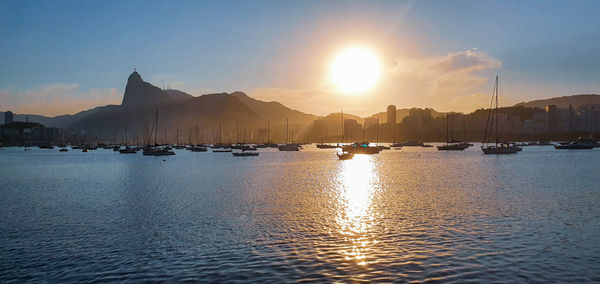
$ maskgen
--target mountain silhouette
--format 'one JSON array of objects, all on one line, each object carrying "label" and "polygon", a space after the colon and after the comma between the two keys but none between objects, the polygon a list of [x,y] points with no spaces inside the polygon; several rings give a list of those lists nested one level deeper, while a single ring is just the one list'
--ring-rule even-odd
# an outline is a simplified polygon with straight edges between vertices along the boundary
[{"label": "mountain silhouette", "polygon": [[172,95],[153,85],[143,80],[140,74],[135,70],[128,78],[121,106],[127,108],[136,108],[161,105],[174,103],[183,101],[180,94]]},{"label": "mountain silhouette", "polygon": [[203,129],[211,129],[215,131],[220,128],[231,136],[237,126],[242,129],[247,128],[255,133],[260,128],[266,128],[269,119],[275,133],[281,132],[286,119],[294,126],[297,132],[311,125],[316,116],[291,109],[277,102],[266,102],[250,98],[244,92],[206,94],[196,97],[179,90],[163,90],[143,80],[138,72],[134,71],[128,78],[123,98],[122,104],[117,106],[112,105],[98,108],[72,120],[70,128],[96,134],[100,136],[106,136],[116,132],[121,132],[126,128],[132,133],[143,133],[152,127],[156,110],[159,114],[159,136],[161,131],[168,131],[170,136],[177,129],[181,129],[180,133],[186,133],[190,129],[195,129],[196,125]]},{"label": "mountain silhouette", "polygon": [[522,102],[515,105],[516,106],[535,107],[544,109],[548,105],[555,105],[559,108],[569,108],[570,103],[574,108],[578,108],[584,106],[600,106],[600,95],[594,94],[582,94],[580,95],[565,96],[546,99],[537,100],[526,102]]}]

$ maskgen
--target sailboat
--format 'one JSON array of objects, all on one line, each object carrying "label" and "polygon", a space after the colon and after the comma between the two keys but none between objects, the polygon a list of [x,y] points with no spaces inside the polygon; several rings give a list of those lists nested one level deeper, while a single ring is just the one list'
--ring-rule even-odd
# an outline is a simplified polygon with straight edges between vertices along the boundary
[{"label": "sailboat", "polygon": [[[481,148],[484,154],[514,154],[518,152],[519,148],[513,143],[503,143],[499,142],[498,133],[498,95],[499,91],[498,80],[498,76],[496,76],[492,97],[492,101],[490,106],[490,110],[486,124],[486,128],[484,136],[484,140],[482,144]],[[492,138],[492,131],[494,130],[495,140],[493,145],[490,141]],[[495,101],[495,108],[493,109],[491,108]]]},{"label": "sailboat", "polygon": [[179,141],[179,130],[177,127],[176,134],[176,145],[172,147],[176,149],[184,149],[185,147],[185,146],[180,144]]},{"label": "sailboat", "polygon": [[126,127],[125,136],[125,148],[121,149],[119,149],[119,153],[122,154],[136,154],[136,153],[135,149],[129,147],[127,140],[128,135],[127,134],[127,129]]},{"label": "sailboat", "polygon": [[172,151],[157,147],[158,146],[157,142],[158,122],[158,107],[156,110],[155,119],[153,127],[154,137],[154,145],[152,148],[149,144],[152,133],[151,131],[148,143],[148,147],[144,148],[143,153],[143,155],[148,156],[159,156],[174,155],[176,154]]},{"label": "sailboat", "polygon": [[254,156],[258,156],[259,154],[260,153],[256,151],[257,149],[253,147],[250,147],[246,145],[245,144],[246,128],[244,128],[244,133],[242,141],[242,144],[240,148],[243,151],[239,152],[232,152],[233,156],[238,157]]},{"label": "sailboat", "polygon": [[438,151],[439,150],[464,150],[468,147],[467,146],[461,143],[456,143],[454,142],[453,129],[453,120],[454,122],[453,115],[452,116],[452,128],[451,135],[449,135],[450,131],[450,126],[449,128],[450,121],[448,117],[452,114],[446,114],[446,143],[445,145],[437,146]]},{"label": "sailboat", "polygon": [[289,139],[288,130],[289,128],[288,119],[286,119],[286,137],[285,144],[282,145],[278,147],[279,151],[299,151],[299,146],[291,144],[288,144],[288,137]]},{"label": "sailboat", "polygon": [[329,149],[336,148],[339,147],[335,145],[325,144],[323,142],[323,128],[321,124],[320,135],[320,143],[316,145],[317,148],[322,149]]}]

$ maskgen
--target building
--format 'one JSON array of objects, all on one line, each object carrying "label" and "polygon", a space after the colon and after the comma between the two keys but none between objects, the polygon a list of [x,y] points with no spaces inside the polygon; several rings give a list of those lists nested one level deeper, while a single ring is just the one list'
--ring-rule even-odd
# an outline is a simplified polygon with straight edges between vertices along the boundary
[{"label": "building", "polygon": [[377,117],[370,117],[365,119],[365,126],[366,128],[373,127],[377,126],[378,121]]},{"label": "building", "polygon": [[548,115],[548,132],[556,132],[558,131],[557,114],[557,109],[556,105],[546,105],[545,109]]},{"label": "building", "polygon": [[359,124],[356,119],[348,119],[344,120],[344,140],[347,141],[358,141],[362,139],[363,130],[362,125]]},{"label": "building", "polygon": [[389,105],[387,108],[387,123],[390,124],[395,124],[397,123],[396,116],[396,106],[392,105]]},{"label": "building", "polygon": [[9,124],[13,122],[14,120],[14,116],[12,112],[10,111],[8,111],[4,113],[4,124]]}]

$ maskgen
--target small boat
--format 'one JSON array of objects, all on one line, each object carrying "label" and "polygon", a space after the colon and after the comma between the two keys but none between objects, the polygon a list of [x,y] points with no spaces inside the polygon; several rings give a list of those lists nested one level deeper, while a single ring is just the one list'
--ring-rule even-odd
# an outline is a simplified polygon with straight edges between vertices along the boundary
[{"label": "small boat", "polygon": [[411,147],[428,147],[422,142],[415,141],[413,140],[409,140],[411,141],[401,142],[396,142],[389,146],[392,147],[404,147],[402,146]]},{"label": "small boat", "polygon": [[336,156],[337,154],[339,160],[345,160],[352,159],[354,155],[353,153],[343,152],[341,153],[336,153]]},{"label": "small boat", "polygon": [[223,153],[232,152],[232,150],[230,149],[215,149],[217,150],[212,150],[212,152],[217,153]]},{"label": "small boat", "polygon": [[565,144],[562,143],[558,145],[554,145],[555,150],[556,149],[592,149],[597,146],[596,145],[596,141],[592,138],[585,138],[579,137],[576,142],[572,142]]},{"label": "small boat", "polygon": [[463,145],[459,144],[447,144],[445,145],[437,146],[437,149],[440,150],[447,150],[445,151],[452,150],[464,150],[467,148]]},{"label": "small boat", "polygon": [[355,154],[377,154],[382,150],[378,147],[373,146],[369,146],[369,143],[365,141],[361,142],[356,142],[352,144],[348,145],[344,145],[342,148],[343,152],[345,152]]},{"label": "small boat", "polygon": [[501,143],[493,146],[491,145],[486,147],[482,146],[481,147],[482,151],[486,154],[512,154],[516,153],[522,149],[510,143]]},{"label": "small boat", "polygon": [[90,151],[86,148],[83,148],[82,151],[83,152],[87,152]]},{"label": "small boat", "polygon": [[205,147],[197,146],[193,146],[189,148],[190,151],[195,152],[207,152],[207,148]]},{"label": "small boat", "polygon": [[322,144],[317,144],[316,147],[320,149],[327,149],[340,148],[340,146],[338,145]]},{"label": "small boat", "polygon": [[232,153],[233,155],[234,156],[238,157],[255,156],[259,156],[259,152],[236,152]]},{"label": "small boat", "polygon": [[175,153],[173,151],[167,150],[163,148],[147,148],[143,150],[143,155],[148,156],[162,156],[175,155]]},{"label": "small boat", "polygon": [[68,149],[64,148],[62,148],[58,151],[61,152],[68,152]]},{"label": "small boat", "polygon": [[[450,113],[446,115],[446,144],[436,147],[440,151],[460,151],[465,150],[468,146],[465,145],[461,143],[458,143],[454,142],[453,126],[454,124],[454,117],[452,113]],[[449,117],[453,118],[451,123]]]},{"label": "small boat", "polygon": [[150,147],[150,143],[151,135],[148,139],[148,146],[143,149],[143,155],[146,156],[162,156],[175,155],[175,152],[171,151],[171,147],[170,146],[166,146],[162,148],[156,147],[158,146],[157,142],[158,122],[158,108],[156,109],[155,120],[153,125],[154,139],[154,147]]},{"label": "small boat", "polygon": [[119,153],[122,154],[135,154],[137,153],[134,148],[131,148],[127,146],[128,147],[122,148],[124,149],[119,149]]},{"label": "small boat", "polygon": [[375,146],[381,151],[386,150],[390,150],[391,148],[392,147],[381,145],[379,146]]},{"label": "small boat", "polygon": [[300,150],[299,146],[295,145],[287,144],[283,144],[285,145],[281,145],[278,147],[279,151],[298,151]]}]

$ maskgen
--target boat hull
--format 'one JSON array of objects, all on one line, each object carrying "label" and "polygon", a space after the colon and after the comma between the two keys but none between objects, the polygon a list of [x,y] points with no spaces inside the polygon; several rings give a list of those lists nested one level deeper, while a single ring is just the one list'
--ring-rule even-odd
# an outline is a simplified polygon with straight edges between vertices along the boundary
[{"label": "boat hull", "polygon": [[518,152],[520,150],[516,147],[495,147],[491,146],[489,147],[483,147],[481,148],[484,154],[514,154]]},{"label": "boat hull", "polygon": [[280,152],[281,151],[298,151],[300,150],[299,147],[290,145],[283,145],[278,148]]},{"label": "boat hull", "polygon": [[354,154],[349,153],[345,153],[343,154],[337,154],[339,160],[348,160],[353,158]]},{"label": "boat hull", "polygon": [[236,152],[231,154],[233,154],[233,156],[240,157],[258,156],[259,156],[259,152]]},{"label": "boat hull", "polygon": [[171,151],[145,151],[144,150],[143,155],[148,156],[162,156],[175,155],[175,153]]},{"label": "boat hull", "polygon": [[557,149],[575,149],[573,150],[582,149],[593,149],[594,145],[573,144],[568,144],[570,145],[554,145],[554,148]]}]

